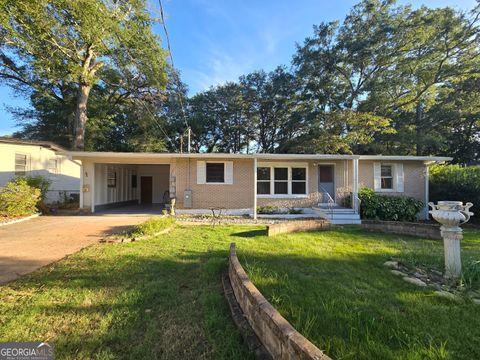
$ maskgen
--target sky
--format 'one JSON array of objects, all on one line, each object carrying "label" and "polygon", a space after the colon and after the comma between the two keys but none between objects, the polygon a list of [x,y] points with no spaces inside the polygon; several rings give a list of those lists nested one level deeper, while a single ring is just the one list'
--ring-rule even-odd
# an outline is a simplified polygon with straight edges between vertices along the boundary
[{"label": "sky", "polygon": [[[236,81],[239,76],[258,69],[272,70],[279,65],[289,65],[297,43],[302,43],[305,38],[313,33],[313,25],[334,20],[342,20],[350,9],[358,1],[352,0],[235,0],[163,0],[163,3],[175,67],[180,70],[182,81],[188,85],[190,95],[228,81]],[[0,135],[7,135],[17,130],[15,122],[4,106],[28,107],[28,100],[17,96],[8,88],[0,83]],[[433,7],[451,6],[464,10],[473,8],[477,0],[399,0],[399,4],[411,4],[415,7],[422,5]],[[149,0],[150,11],[157,16],[159,12],[158,0]],[[153,30],[162,37],[162,46],[166,46],[165,37],[162,26],[156,25]]]}]

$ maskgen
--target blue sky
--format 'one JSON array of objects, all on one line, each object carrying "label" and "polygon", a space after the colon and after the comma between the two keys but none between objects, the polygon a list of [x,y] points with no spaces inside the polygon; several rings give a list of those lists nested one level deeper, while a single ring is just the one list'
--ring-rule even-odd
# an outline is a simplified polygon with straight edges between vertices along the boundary
[{"label": "blue sky", "polygon": [[[347,12],[358,1],[348,0],[300,0],[294,1],[276,0],[163,0],[167,26],[169,33],[175,65],[181,72],[181,78],[188,86],[192,95],[211,86],[228,81],[234,81],[241,75],[257,69],[271,70],[282,63],[288,66],[295,51],[295,43],[301,43],[304,38],[312,34],[312,25],[331,20],[343,19]],[[16,130],[14,122],[4,105],[17,106],[28,106],[28,101],[18,97],[7,87],[0,85],[0,135],[9,134]],[[412,3],[415,7],[424,4],[430,7],[452,6],[462,9],[470,9],[475,6],[476,0],[414,0],[410,1],[400,0],[400,4]],[[149,0],[152,12],[158,14],[158,0]],[[162,27],[157,25],[154,30],[164,39]]]}]

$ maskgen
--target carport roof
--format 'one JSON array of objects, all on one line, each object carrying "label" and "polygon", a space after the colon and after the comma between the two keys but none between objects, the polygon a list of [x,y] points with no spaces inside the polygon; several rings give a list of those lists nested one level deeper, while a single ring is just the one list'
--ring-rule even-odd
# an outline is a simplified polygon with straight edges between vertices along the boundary
[{"label": "carport roof", "polygon": [[414,156],[368,155],[347,155],[325,154],[265,154],[261,153],[249,154],[215,153],[150,153],[128,152],[94,152],[72,151],[65,154],[76,160],[89,159],[97,159],[128,160],[134,161],[136,160],[180,158],[227,159],[245,159],[272,160],[350,160],[354,159],[365,160],[388,161],[413,161],[436,162],[451,161],[451,157]]}]

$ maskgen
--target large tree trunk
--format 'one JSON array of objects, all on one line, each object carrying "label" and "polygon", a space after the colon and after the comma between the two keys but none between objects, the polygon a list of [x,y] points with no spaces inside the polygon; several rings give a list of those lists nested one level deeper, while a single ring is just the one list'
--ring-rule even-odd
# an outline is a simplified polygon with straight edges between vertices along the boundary
[{"label": "large tree trunk", "polygon": [[77,100],[75,112],[75,136],[74,149],[78,151],[84,151],[85,132],[85,128],[88,117],[87,116],[87,105],[89,94],[91,89],[91,85],[81,84],[80,85],[77,96]]}]

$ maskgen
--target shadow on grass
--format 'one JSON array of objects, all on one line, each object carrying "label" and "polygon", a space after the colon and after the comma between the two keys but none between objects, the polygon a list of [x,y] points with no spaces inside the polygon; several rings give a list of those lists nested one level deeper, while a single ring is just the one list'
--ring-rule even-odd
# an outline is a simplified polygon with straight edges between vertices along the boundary
[{"label": "shadow on grass", "polygon": [[230,236],[234,237],[249,238],[260,236],[266,236],[267,234],[267,230],[265,229],[258,229],[254,230],[246,231],[235,233],[230,234]]},{"label": "shadow on grass", "polygon": [[87,250],[2,287],[2,296],[0,300],[0,341],[32,341],[32,333],[36,339],[52,341],[56,346],[57,358],[91,359],[96,358],[120,358],[145,359],[149,358],[192,359],[196,358],[247,359],[251,358],[232,321],[221,288],[220,273],[226,262],[228,251],[190,252],[173,257],[156,251],[146,242],[141,244],[115,245],[106,245]]},{"label": "shadow on grass", "polygon": [[229,236],[237,237],[239,258],[254,283],[267,298],[299,331],[334,358],[383,358],[441,358],[442,347],[456,358],[480,358],[480,309],[470,304],[459,305],[433,297],[432,291],[417,288],[392,275],[382,264],[391,254],[378,251],[374,254],[362,252],[304,254],[296,256],[273,247],[268,254],[258,250],[249,238],[265,235],[265,230],[258,229],[225,234],[225,242],[209,242],[209,234],[217,235],[223,231],[204,228],[201,233],[207,240],[203,246],[197,246],[200,238],[191,238],[195,230],[185,229],[175,240],[162,238],[136,243],[96,246],[2,288],[0,307],[0,341],[32,340],[32,334],[39,340],[49,340],[57,344],[57,358],[89,359],[93,358],[244,359],[251,358],[234,326],[222,293],[220,278],[221,270],[227,265]]},{"label": "shadow on grass", "polygon": [[330,258],[289,255],[277,257],[248,251],[238,247],[237,251],[241,262],[252,281],[266,297],[294,327],[333,358],[348,358],[355,354],[354,359],[383,359],[398,358],[421,359],[467,359],[480,358],[480,307],[468,302],[460,304],[435,296],[433,290],[415,287],[390,273],[382,264],[390,254],[383,253],[369,254],[350,254],[341,258],[335,255]]}]

